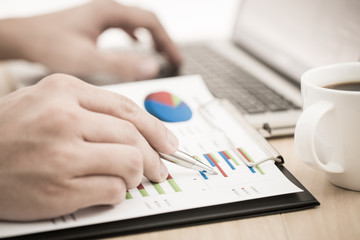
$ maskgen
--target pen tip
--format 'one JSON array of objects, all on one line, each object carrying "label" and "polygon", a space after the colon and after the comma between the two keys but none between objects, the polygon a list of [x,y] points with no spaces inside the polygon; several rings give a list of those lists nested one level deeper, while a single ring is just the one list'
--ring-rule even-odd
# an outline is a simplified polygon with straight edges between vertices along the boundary
[{"label": "pen tip", "polygon": [[211,174],[212,175],[218,175],[218,173],[214,170],[210,170],[212,171],[205,171]]},{"label": "pen tip", "polygon": [[212,170],[203,170],[202,172],[211,174],[212,175],[218,175],[218,173],[214,170],[210,169]]}]

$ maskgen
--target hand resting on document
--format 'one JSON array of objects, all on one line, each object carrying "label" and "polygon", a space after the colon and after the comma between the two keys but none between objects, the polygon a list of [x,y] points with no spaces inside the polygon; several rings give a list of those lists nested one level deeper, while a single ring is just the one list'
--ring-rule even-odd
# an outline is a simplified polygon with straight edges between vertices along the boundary
[{"label": "hand resting on document", "polygon": [[0,130],[1,134],[0,147],[0,219],[7,220],[27,221],[51,218],[74,212],[79,209],[95,205],[118,204],[125,198],[126,190],[137,186],[144,175],[152,181],[160,182],[166,179],[168,173],[157,152],[171,154],[175,152],[178,146],[178,140],[160,121],[141,109],[134,103],[125,97],[88,84],[74,77],[63,74],[55,74],[47,77],[35,85],[19,90],[0,99]]}]

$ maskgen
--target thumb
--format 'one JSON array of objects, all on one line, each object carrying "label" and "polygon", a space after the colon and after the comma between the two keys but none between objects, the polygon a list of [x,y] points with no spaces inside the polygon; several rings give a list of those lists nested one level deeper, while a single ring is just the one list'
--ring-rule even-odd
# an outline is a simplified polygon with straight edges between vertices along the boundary
[{"label": "thumb", "polygon": [[98,61],[99,71],[112,74],[121,78],[125,80],[139,80],[150,79],[156,77],[159,72],[160,67],[158,62],[154,58],[147,56],[137,55],[125,53],[121,53],[100,51],[99,54]]}]

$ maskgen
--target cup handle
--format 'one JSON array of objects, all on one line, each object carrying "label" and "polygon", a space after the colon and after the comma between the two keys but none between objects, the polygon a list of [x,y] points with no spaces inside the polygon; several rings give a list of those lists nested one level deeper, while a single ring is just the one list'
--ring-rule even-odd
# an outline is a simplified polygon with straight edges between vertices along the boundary
[{"label": "cup handle", "polygon": [[316,168],[323,170],[329,173],[343,173],[344,169],[341,165],[337,163],[329,162],[325,164],[319,160],[315,150],[315,131],[319,122],[326,113],[332,110],[335,107],[332,103],[324,101],[320,101],[306,108],[299,118],[296,125],[294,138],[297,151],[303,161],[310,166]]}]

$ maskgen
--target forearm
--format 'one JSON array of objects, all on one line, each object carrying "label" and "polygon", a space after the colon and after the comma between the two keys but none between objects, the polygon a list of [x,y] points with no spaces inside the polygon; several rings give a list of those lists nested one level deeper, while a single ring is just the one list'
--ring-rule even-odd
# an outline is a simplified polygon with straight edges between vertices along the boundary
[{"label": "forearm", "polygon": [[0,60],[20,59],[24,58],[23,53],[22,55],[23,49],[22,50],[23,43],[26,39],[25,40],[23,35],[22,37],[21,21],[25,21],[24,20],[18,19],[1,19],[0,22]]}]

